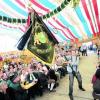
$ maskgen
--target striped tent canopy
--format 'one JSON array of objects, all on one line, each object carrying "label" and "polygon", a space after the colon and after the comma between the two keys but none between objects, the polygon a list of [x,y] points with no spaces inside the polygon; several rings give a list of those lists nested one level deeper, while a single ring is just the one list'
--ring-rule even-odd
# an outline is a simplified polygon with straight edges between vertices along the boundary
[{"label": "striped tent canopy", "polygon": [[[58,41],[58,42],[62,42],[67,41],[79,39],[80,40],[91,38],[99,35],[100,33],[100,0],[80,0],[79,5],[75,7],[71,7],[73,6],[69,3],[63,10],[52,16],[43,20],[51,31],[52,33]],[[28,15],[31,11],[35,10],[41,17],[52,11],[62,4],[61,3],[65,0],[0,0],[0,16],[4,16],[6,17],[13,18],[28,19]],[[23,35],[28,27],[28,24],[26,23],[17,23],[17,24],[5,22],[6,21],[0,21],[0,35],[2,35],[7,34],[7,30],[10,36],[12,33],[12,37],[17,37],[15,38],[19,39],[19,37]],[[16,33],[17,35],[13,34]]]}]

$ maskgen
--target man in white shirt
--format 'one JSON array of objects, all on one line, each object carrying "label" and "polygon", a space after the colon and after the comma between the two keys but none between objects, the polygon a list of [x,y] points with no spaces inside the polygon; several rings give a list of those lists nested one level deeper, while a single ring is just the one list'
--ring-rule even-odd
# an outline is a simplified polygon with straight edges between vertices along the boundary
[{"label": "man in white shirt", "polygon": [[69,76],[69,96],[71,100],[73,100],[73,90],[74,76],[75,76],[78,82],[79,88],[80,90],[85,91],[85,90],[82,86],[82,79],[80,74],[78,70],[79,58],[77,55],[75,50],[72,51],[66,54],[68,55],[66,56],[68,59],[67,69]]}]

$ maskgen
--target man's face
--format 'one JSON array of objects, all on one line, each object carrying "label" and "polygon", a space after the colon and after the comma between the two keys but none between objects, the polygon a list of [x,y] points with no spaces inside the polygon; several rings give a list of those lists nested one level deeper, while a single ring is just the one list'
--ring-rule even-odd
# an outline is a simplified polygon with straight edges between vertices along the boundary
[{"label": "man's face", "polygon": [[41,67],[41,63],[38,63],[37,66],[40,67]]},{"label": "man's face", "polygon": [[25,74],[26,72],[26,70],[24,69],[22,69],[22,74]]},{"label": "man's face", "polygon": [[73,49],[72,54],[72,55],[76,55],[76,53]]}]

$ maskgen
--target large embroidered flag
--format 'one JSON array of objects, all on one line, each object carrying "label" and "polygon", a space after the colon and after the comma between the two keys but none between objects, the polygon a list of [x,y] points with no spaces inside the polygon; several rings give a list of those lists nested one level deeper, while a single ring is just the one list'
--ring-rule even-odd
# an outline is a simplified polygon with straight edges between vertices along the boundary
[{"label": "large embroidered flag", "polygon": [[[57,43],[58,43],[56,39],[54,37],[51,32],[46,25],[38,15],[36,12],[34,12],[31,14],[32,30],[30,25],[30,27],[26,34],[28,34],[27,36],[25,35],[24,34],[25,38],[24,45],[26,40],[27,39],[29,39],[25,37],[29,36],[28,37],[30,36],[27,47],[28,50],[30,51],[40,59],[45,62],[50,64],[50,62],[51,64],[54,56],[54,44]],[[29,33],[30,31],[31,29],[31,34]],[[18,47],[20,47],[19,45]]]}]

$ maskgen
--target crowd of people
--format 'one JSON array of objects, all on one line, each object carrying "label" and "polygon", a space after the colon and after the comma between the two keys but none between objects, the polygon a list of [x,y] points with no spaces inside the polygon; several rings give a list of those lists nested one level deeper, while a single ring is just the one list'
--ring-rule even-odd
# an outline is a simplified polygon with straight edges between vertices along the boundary
[{"label": "crowd of people", "polygon": [[87,56],[87,51],[88,49],[86,45],[82,45],[80,48],[80,52],[82,53],[82,56]]},{"label": "crowd of people", "polygon": [[18,63],[11,61],[13,62],[5,62],[1,69],[0,70],[0,99],[3,100],[34,100],[37,95],[40,96],[42,96],[45,90],[47,90],[51,92],[55,92],[56,91],[55,89],[59,84],[60,79],[66,75],[67,71],[65,66],[63,66],[64,62],[64,58],[61,52],[58,50],[59,48],[56,49],[57,56],[56,54],[55,61],[51,66],[49,66],[40,62],[35,58],[33,58],[31,62],[28,64],[27,64],[20,62],[16,62]]},{"label": "crowd of people", "polygon": [[58,86],[60,78],[64,76],[65,76],[66,72],[66,68],[62,67],[60,69],[60,67],[55,69],[51,68],[47,65],[45,65],[40,62],[38,62],[34,60],[30,64],[26,65],[22,63],[21,62],[17,64],[18,63],[15,63],[11,62],[5,65],[4,68],[6,69],[1,69],[0,72],[0,99],[3,100],[29,100],[33,99],[34,100],[34,97],[37,95],[41,96],[43,95],[43,91],[46,89],[48,89],[48,91],[53,92],[55,91],[54,87]]},{"label": "crowd of people", "polygon": [[[80,90],[85,91],[84,87],[83,89],[82,79],[81,75],[78,69],[78,67],[80,60],[80,56],[79,49],[73,48],[66,49],[65,47],[57,45],[55,45],[55,60],[53,64],[49,65],[47,65],[43,63],[38,61],[36,58],[32,58],[32,59],[29,64],[26,64],[22,62],[5,62],[1,69],[0,70],[0,99],[3,100],[35,100],[36,95],[37,96],[41,96],[46,92],[44,91],[54,92],[56,91],[56,87],[59,85],[61,78],[62,78],[67,74],[69,74],[69,94],[70,100],[74,100],[73,93],[73,86],[74,78],[75,76],[78,82],[78,86]],[[93,78],[93,82],[92,80],[93,86],[93,94],[94,100],[96,100],[97,95],[100,91],[99,92],[100,80],[100,62],[97,67],[97,70]],[[97,85],[99,90],[96,90],[96,81],[99,82],[99,85]]]}]

